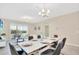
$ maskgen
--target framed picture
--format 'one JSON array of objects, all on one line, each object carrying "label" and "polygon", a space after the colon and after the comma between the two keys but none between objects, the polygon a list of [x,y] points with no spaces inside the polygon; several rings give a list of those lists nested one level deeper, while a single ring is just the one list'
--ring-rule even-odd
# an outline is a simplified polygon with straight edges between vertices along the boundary
[{"label": "framed picture", "polygon": [[40,26],[38,26],[38,30],[40,30]]},{"label": "framed picture", "polygon": [[34,26],[34,30],[37,30],[36,26],[35,28]]}]

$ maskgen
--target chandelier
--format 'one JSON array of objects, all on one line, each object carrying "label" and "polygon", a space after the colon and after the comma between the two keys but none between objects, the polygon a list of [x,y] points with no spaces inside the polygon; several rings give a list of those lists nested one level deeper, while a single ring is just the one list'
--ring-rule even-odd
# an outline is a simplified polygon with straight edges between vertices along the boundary
[{"label": "chandelier", "polygon": [[40,16],[44,17],[48,17],[50,12],[50,10],[45,8],[41,9],[41,11],[39,13]]}]

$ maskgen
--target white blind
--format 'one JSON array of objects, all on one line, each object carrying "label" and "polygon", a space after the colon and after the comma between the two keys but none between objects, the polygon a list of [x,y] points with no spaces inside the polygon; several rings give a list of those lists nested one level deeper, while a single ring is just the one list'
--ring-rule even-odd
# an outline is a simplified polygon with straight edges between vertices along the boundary
[{"label": "white blind", "polygon": [[16,30],[16,25],[11,24],[10,27],[11,30]]},{"label": "white blind", "polygon": [[18,30],[20,30],[23,31],[21,30],[27,31],[28,29],[28,27],[24,25],[19,25],[18,28]]}]

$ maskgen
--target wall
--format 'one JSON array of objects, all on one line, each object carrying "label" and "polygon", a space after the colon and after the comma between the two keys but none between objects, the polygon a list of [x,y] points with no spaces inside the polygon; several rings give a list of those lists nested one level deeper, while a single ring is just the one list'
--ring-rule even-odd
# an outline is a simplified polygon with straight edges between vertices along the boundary
[{"label": "wall", "polygon": [[[49,35],[50,37],[54,35],[55,34],[57,34],[61,37],[67,37],[67,41],[66,44],[75,45],[75,46],[79,46],[79,12],[74,12],[76,13],[73,13],[61,16],[48,19],[48,20],[35,24],[36,26],[40,26],[41,28],[41,30],[39,31],[34,32],[35,34],[36,32],[36,34],[40,32],[44,35],[44,30],[45,24],[48,24],[49,26]],[[33,29],[32,30],[33,32]]]}]

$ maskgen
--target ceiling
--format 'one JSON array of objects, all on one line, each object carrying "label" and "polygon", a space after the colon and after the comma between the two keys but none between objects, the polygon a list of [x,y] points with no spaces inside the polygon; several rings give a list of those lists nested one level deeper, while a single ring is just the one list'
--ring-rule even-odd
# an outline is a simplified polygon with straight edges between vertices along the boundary
[{"label": "ceiling", "polygon": [[[20,21],[24,22],[28,22],[33,23],[41,21],[52,17],[55,17],[63,15],[74,12],[79,11],[79,4],[77,3],[0,3],[0,16],[3,17],[4,17],[10,20]],[[43,17],[38,15],[39,11],[43,8],[51,9],[50,10],[50,12],[48,17]]]}]

